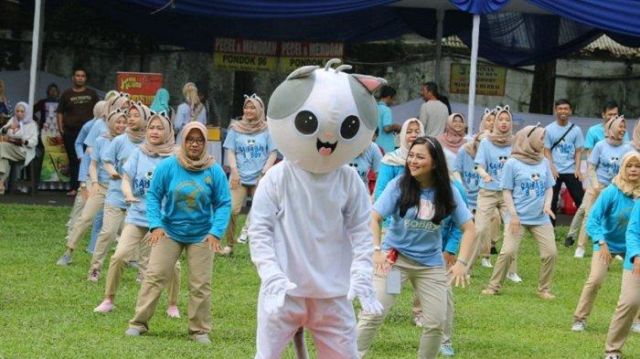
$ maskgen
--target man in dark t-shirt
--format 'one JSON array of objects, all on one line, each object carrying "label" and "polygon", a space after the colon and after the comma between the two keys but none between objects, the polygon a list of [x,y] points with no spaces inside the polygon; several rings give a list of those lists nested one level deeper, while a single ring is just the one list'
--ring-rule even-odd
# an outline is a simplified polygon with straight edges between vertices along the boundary
[{"label": "man in dark t-shirt", "polygon": [[73,84],[72,88],[65,90],[61,96],[57,110],[57,118],[58,128],[63,138],[65,149],[69,159],[71,191],[66,194],[75,197],[78,186],[79,154],[75,153],[74,145],[77,137],[84,123],[90,120],[93,116],[93,108],[98,99],[96,92],[86,87],[87,72],[84,69],[79,67],[74,69],[72,80]]}]

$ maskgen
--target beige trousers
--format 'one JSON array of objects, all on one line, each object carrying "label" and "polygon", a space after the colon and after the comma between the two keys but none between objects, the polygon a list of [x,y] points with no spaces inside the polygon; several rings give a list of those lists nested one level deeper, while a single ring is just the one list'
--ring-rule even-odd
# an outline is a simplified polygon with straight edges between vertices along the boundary
[{"label": "beige trousers", "polygon": [[[479,252],[484,257],[490,257],[490,252],[491,244],[497,242],[500,234],[500,226],[504,219],[504,214],[507,210],[504,201],[502,191],[493,191],[480,189],[477,200],[477,205],[475,217],[476,233],[476,253],[473,258],[476,259]],[[508,272],[517,273],[517,254],[510,265]]]},{"label": "beige trousers", "polygon": [[9,161],[17,162],[25,159],[26,154],[26,150],[22,146],[18,146],[14,144],[7,142],[0,142],[0,181],[5,181],[9,175],[10,169],[10,165]]},{"label": "beige trousers", "polygon": [[[226,242],[229,247],[233,248],[236,242],[235,229],[237,221],[237,218],[242,209],[243,206],[246,199],[249,195],[253,196],[255,192],[257,186],[245,185],[241,184],[235,189],[231,189],[232,207],[232,211],[230,221],[225,234],[225,238]],[[249,225],[249,216],[246,217],[245,225]]]},{"label": "beige trousers", "polygon": [[607,353],[620,353],[622,348],[629,333],[632,324],[640,307],[640,275],[634,275],[630,270],[623,270],[621,290],[617,306],[612,318],[609,328],[606,341],[605,349]]},{"label": "beige trousers", "polygon": [[[151,248],[147,243],[149,236],[148,228],[138,226],[131,224],[126,224],[122,232],[115,252],[111,258],[108,270],[105,291],[105,297],[113,298],[117,292],[124,268],[127,266],[129,261],[136,259],[139,250],[138,264],[140,272],[144,275],[148,266],[149,259],[149,255]],[[169,304],[177,304],[180,286],[180,262],[178,259],[174,268],[173,275],[169,284],[168,290]]]},{"label": "beige trousers", "polygon": [[584,209],[585,202],[583,197],[583,201],[581,205],[577,210],[572,219],[569,229],[567,233],[567,237],[573,237],[574,239],[578,237],[583,222],[585,218],[585,207]]},{"label": "beige trousers", "polygon": [[584,207],[584,212],[585,214],[581,224],[580,232],[578,238],[578,246],[584,247],[585,249],[588,241],[588,235],[586,231],[586,226],[589,216],[589,212],[592,206],[597,199],[601,191],[599,186],[596,188],[591,188],[587,189],[582,202],[581,206]]},{"label": "beige trousers", "polygon": [[118,231],[120,231],[126,216],[126,209],[121,208],[106,204],[104,205],[103,224],[99,233],[90,266],[90,272],[94,270],[101,270],[106,256],[113,242],[115,241]]},{"label": "beige trousers", "polygon": [[83,195],[82,197],[83,192],[88,190],[85,188],[80,188],[74,200],[73,206],[69,216],[69,219],[66,225],[67,227],[67,235],[65,239],[68,242],[72,231],[75,224],[79,218],[85,205],[85,201]]},{"label": "beige trousers", "polygon": [[[418,354],[418,358],[436,358],[440,347],[446,322],[447,310],[447,293],[449,286],[446,276],[446,271],[444,267],[427,267],[400,255],[393,267],[401,271],[402,284],[409,279],[418,294],[422,307],[423,325]],[[386,293],[386,277],[374,275],[374,284],[377,298],[383,306],[383,312],[380,316],[367,313],[361,313],[357,327],[357,343],[359,352],[364,353],[368,350],[377,331],[396,300],[397,295]]]},{"label": "beige trousers", "polygon": [[67,242],[67,247],[72,250],[75,250],[77,244],[82,238],[86,231],[90,228],[97,213],[104,207],[104,203],[107,189],[104,185],[99,185],[97,191],[90,196],[87,200],[80,216],[74,225]]},{"label": "beige trousers", "polygon": [[182,244],[164,236],[152,247],[148,265],[138,296],[134,318],[130,320],[129,325],[143,332],[148,331],[148,322],[153,315],[162,291],[168,284],[174,274],[175,265],[182,251],[186,251],[188,265],[189,297],[188,309],[189,335],[207,334],[211,329],[212,322],[211,313],[211,283],[213,264],[213,252],[206,241],[192,244]]},{"label": "beige trousers", "polygon": [[521,223],[519,234],[513,234],[508,225],[505,225],[504,236],[504,242],[493,271],[488,287],[496,291],[500,290],[501,284],[507,273],[507,269],[517,254],[523,235],[523,229],[528,229],[534,239],[538,244],[541,261],[541,267],[539,277],[538,292],[550,291],[554,271],[557,252],[554,230],[552,224],[538,225],[522,225]]}]

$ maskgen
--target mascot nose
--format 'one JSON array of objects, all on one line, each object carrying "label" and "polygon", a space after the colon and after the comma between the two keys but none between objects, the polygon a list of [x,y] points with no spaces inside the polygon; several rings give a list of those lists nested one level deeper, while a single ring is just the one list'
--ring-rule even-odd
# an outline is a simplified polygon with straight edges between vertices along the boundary
[{"label": "mascot nose", "polygon": [[322,140],[325,142],[331,142],[335,141],[336,137],[334,133],[330,131],[324,131],[322,134]]}]

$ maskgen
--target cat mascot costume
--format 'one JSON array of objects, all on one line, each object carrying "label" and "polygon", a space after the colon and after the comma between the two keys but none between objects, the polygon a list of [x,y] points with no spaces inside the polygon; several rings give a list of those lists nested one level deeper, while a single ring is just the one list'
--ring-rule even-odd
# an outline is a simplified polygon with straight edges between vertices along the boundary
[{"label": "cat mascot costume", "polygon": [[257,358],[278,358],[299,328],[305,328],[312,333],[319,358],[357,358],[355,316],[351,300],[358,296],[363,312],[381,313],[382,307],[376,298],[373,285],[373,249],[370,221],[371,206],[367,190],[356,172],[346,164],[369,146],[377,123],[377,107],[372,92],[384,83],[384,79],[341,72],[352,67],[343,65],[333,68],[341,60],[331,59],[324,68],[307,66],[294,70],[270,97],[267,114],[269,131],[278,149],[284,156],[285,160],[270,169],[260,181],[253,200],[249,232],[251,256],[261,279],[257,319]]}]

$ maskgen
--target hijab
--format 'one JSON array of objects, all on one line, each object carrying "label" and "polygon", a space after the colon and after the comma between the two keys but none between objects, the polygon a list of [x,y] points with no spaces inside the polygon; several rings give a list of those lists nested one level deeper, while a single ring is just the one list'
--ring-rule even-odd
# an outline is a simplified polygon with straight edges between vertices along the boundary
[{"label": "hijab", "polygon": [[621,123],[625,121],[624,116],[615,116],[608,120],[605,125],[605,136],[607,143],[613,146],[618,146],[623,143],[624,133],[621,137],[618,133],[618,127]]},{"label": "hijab", "polygon": [[115,128],[117,120],[121,117],[124,117],[126,121],[127,111],[117,108],[109,113],[107,117],[107,124],[108,130],[102,136],[108,139],[112,139],[118,135]]},{"label": "hijab", "polygon": [[[165,157],[169,156],[175,152],[175,139],[173,129],[173,127],[168,119],[164,115],[164,113],[152,113],[146,125],[145,137],[146,141],[140,146],[140,150],[145,154],[152,157]],[[162,134],[163,139],[162,143],[158,145],[151,144],[149,140],[149,127],[154,119],[159,119],[164,127],[163,136]]]},{"label": "hijab", "polygon": [[135,109],[139,112],[139,117],[136,124],[136,128],[132,129],[128,125],[125,131],[131,142],[138,144],[145,140],[145,132],[147,125],[147,120],[149,116],[149,112],[142,103],[138,101],[139,102],[131,102],[127,116],[131,115],[130,109]]},{"label": "hijab", "polygon": [[635,161],[640,162],[640,153],[634,151],[630,151],[623,156],[621,165],[618,174],[613,178],[612,183],[625,194],[634,198],[640,197],[640,181],[630,182],[628,178],[626,168],[627,164],[631,161]]},{"label": "hijab", "polygon": [[538,164],[543,160],[543,156],[544,140],[540,138],[544,133],[545,129],[537,125],[526,126],[517,132],[514,138],[512,148],[512,157],[513,157],[525,163],[533,165]]},{"label": "hijab", "polygon": [[170,112],[169,104],[170,96],[169,92],[165,88],[161,88],[157,90],[157,91],[151,104],[150,109],[157,113],[164,111],[168,115]]},{"label": "hijab", "polygon": [[257,118],[252,121],[248,120],[244,115],[240,118],[242,119],[232,121],[229,127],[239,133],[248,134],[253,134],[261,132],[267,129],[267,126],[263,101],[255,94],[250,95],[252,96],[245,95],[245,99],[243,107],[247,105],[247,103],[252,103],[256,110],[256,116]]},{"label": "hijab", "polygon": [[463,115],[459,113],[452,113],[448,118],[446,124],[445,130],[443,134],[437,136],[437,140],[441,143],[442,146],[448,149],[452,152],[457,154],[460,148],[466,143],[464,126],[462,130],[456,131],[453,126],[453,122],[456,117],[460,117],[464,125],[466,122]]},{"label": "hijab", "polygon": [[32,110],[31,105],[30,107],[28,103],[20,101],[16,104],[14,108],[14,112],[18,107],[22,107],[24,110],[24,115],[23,119],[19,121],[16,116],[15,113],[11,120],[17,126],[25,125],[35,121],[33,121],[32,113]]},{"label": "hijab", "polygon": [[[196,121],[191,121],[183,129],[181,139],[182,140],[181,145],[177,150],[176,156],[180,165],[187,170],[192,171],[202,171],[212,166],[215,161],[213,157],[207,153],[206,145],[207,131],[206,126]],[[188,157],[187,152],[187,141],[188,134],[193,130],[200,132],[205,140],[205,145],[202,152],[198,158],[194,160]]]},{"label": "hijab", "polygon": [[419,126],[419,132],[418,137],[424,136],[424,127],[420,120],[416,118],[410,118],[403,123],[399,136],[400,136],[400,147],[397,149],[386,154],[385,155],[382,160],[382,163],[389,165],[396,166],[404,166],[406,162],[407,154],[408,156],[409,145],[406,140],[406,135],[410,124],[415,123]]},{"label": "hijab", "polygon": [[631,145],[638,151],[640,151],[640,120],[639,118],[636,122],[633,132]]},{"label": "hijab", "polygon": [[486,134],[483,132],[477,132],[473,137],[471,141],[469,141],[462,146],[462,149],[468,153],[472,159],[474,159],[477,153],[478,146],[482,139],[486,137]]},{"label": "hijab", "polygon": [[[484,112],[482,116],[478,132],[482,133],[483,132],[492,132],[493,128],[492,124],[490,128],[488,125],[487,122],[488,117],[492,115],[496,117],[496,109],[491,109],[485,108]],[[495,124],[495,120],[494,118],[494,122]]]},{"label": "hijab", "polygon": [[120,109],[125,103],[129,101],[129,93],[119,92],[116,94],[110,96],[112,96],[110,100],[108,100],[109,105],[107,111],[109,114],[116,110],[116,109]]},{"label": "hijab", "polygon": [[[496,146],[501,147],[506,147],[511,145],[513,140],[512,127],[513,129],[513,119],[508,106],[507,104],[505,107],[496,106],[496,118],[494,123],[493,130],[488,136],[489,140]],[[501,113],[507,113],[509,117],[511,123],[510,128],[507,132],[503,133],[499,131],[498,121],[499,123],[499,117]]]}]

